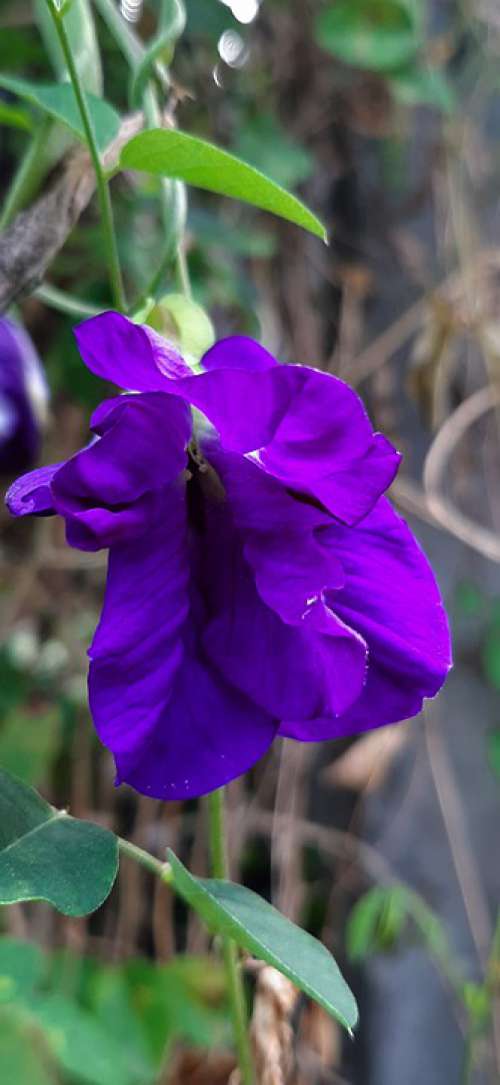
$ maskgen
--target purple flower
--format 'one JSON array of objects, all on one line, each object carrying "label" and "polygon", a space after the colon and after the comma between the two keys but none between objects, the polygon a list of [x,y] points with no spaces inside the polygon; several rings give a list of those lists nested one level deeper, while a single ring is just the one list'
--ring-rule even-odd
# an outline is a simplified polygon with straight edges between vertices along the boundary
[{"label": "purple flower", "polygon": [[40,443],[40,424],[43,420],[48,400],[48,390],[42,368],[31,339],[23,328],[2,316],[0,320],[0,473],[10,474],[26,468],[36,460]]},{"label": "purple flower", "polygon": [[382,435],[374,433],[359,398],[343,381],[306,367],[281,365],[255,341],[239,336],[218,342],[202,359],[203,370],[195,374],[172,347],[149,328],[138,326],[114,312],[80,324],[76,334],[82,357],[92,373],[137,392],[104,401],[90,423],[99,438],[67,461],[29,473],[13,485],[6,500],[13,515],[57,513],[65,517],[68,543],[85,550],[110,548],[107,588],[102,616],[90,649],[89,701],[98,733],[115,757],[118,780],[164,800],[203,794],[242,773],[266,751],[277,733],[306,741],[346,736],[415,715],[425,698],[439,691],[451,663],[447,620],[432,571],[409,530],[382,495],[397,472],[400,456]]}]

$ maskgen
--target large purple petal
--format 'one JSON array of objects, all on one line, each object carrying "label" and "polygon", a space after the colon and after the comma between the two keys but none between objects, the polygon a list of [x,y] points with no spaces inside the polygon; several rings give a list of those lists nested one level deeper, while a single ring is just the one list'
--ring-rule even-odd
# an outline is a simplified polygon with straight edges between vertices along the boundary
[{"label": "large purple petal", "polygon": [[168,391],[165,378],[175,379],[191,372],[176,348],[148,326],[138,325],[121,314],[111,311],[89,319],[77,326],[73,331],[83,360],[91,372],[123,389],[138,391]]},{"label": "large purple petal", "polygon": [[231,336],[218,341],[205,353],[202,359],[203,368],[207,371],[218,369],[228,369],[232,368],[250,371],[263,371],[274,368],[279,364],[271,353],[254,340],[245,336]]},{"label": "large purple petal", "polygon": [[100,405],[91,421],[92,428],[102,436],[86,448],[77,453],[60,468],[53,480],[52,489],[56,510],[67,519],[68,543],[84,550],[110,546],[124,538],[130,538],[144,531],[155,513],[161,489],[180,474],[187,464],[186,447],[190,437],[191,423],[189,409],[180,401],[158,393],[117,397]]},{"label": "large purple petal", "polygon": [[171,346],[148,327],[136,325],[119,314],[109,312],[86,322],[77,328],[77,339],[83,359],[92,371],[123,386],[138,390],[162,390],[198,407],[218,431],[225,449],[252,454],[260,467],[290,487],[318,499],[340,520],[351,524],[366,514],[391,483],[399,465],[400,456],[383,436],[374,433],[361,401],[352,389],[335,377],[305,367],[275,365],[272,356],[252,340],[242,337],[228,338],[211,349],[202,361],[207,371],[194,375]]},{"label": "large purple petal", "polygon": [[[246,509],[263,514],[257,496],[267,482],[251,464],[244,465],[238,472],[237,458],[232,456],[232,480],[241,496],[241,507],[223,504],[208,506],[206,513],[207,534],[203,546],[204,565],[202,578],[205,588],[209,621],[204,637],[204,649],[222,674],[262,707],[279,718],[313,718],[320,713],[343,711],[359,694],[365,678],[366,646],[361,637],[343,623],[324,602],[323,585],[338,583],[339,565],[333,557],[329,573],[324,565],[321,574],[310,561],[322,556],[305,534],[297,532],[279,543],[279,516],[267,524],[267,534],[261,534],[242,522]],[[250,488],[248,472],[257,476],[257,487]],[[222,479],[228,483],[229,471]],[[272,584],[276,574],[279,583]]]},{"label": "large purple petal", "polygon": [[369,653],[367,682],[359,699],[337,719],[319,718],[306,726],[296,719],[282,725],[281,733],[297,738],[314,740],[351,734],[414,716],[421,709],[424,698],[434,696],[442,686],[451,664],[450,636],[445,612],[433,573],[424,555],[404,521],[396,514],[386,499],[381,499],[366,520],[352,529],[334,525],[323,530],[323,543],[331,547],[342,562],[346,575],[346,586],[328,596],[330,605],[342,620],[359,631],[368,644]]},{"label": "large purple petal", "polygon": [[270,746],[278,724],[217,675],[196,655],[195,630],[189,615],[188,557],[183,488],[178,484],[166,490],[163,512],[146,537],[111,548],[105,603],[99,627],[90,649],[90,702],[95,724],[102,741],[114,752],[119,782],[129,783],[144,794],[163,799],[180,799],[205,793],[247,770]]}]

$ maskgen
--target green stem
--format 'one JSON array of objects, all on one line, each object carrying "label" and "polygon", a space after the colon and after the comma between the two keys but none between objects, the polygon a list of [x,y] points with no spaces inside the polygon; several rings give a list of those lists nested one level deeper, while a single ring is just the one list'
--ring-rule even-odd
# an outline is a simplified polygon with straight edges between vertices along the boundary
[{"label": "green stem", "polygon": [[43,171],[45,164],[44,152],[46,150],[48,135],[53,123],[50,118],[45,118],[40,124],[29,144],[20,162],[7,194],[0,218],[0,231],[5,229],[10,223],[16,214],[29,199]]},{"label": "green stem", "polygon": [[118,836],[119,849],[122,854],[126,855],[158,877],[168,885],[171,880],[171,871],[170,864],[159,860],[143,849],[129,841]]},{"label": "green stem", "polygon": [[[231,1012],[235,1045],[237,1053],[242,1085],[253,1085],[254,1079],[252,1056],[249,1043],[247,1014],[243,984],[236,946],[233,940],[227,936],[222,936],[222,947]],[[208,797],[209,821],[209,832],[212,874],[216,878],[225,880],[228,876],[224,816],[224,789],[222,788],[211,793]]]},{"label": "green stem", "polygon": [[78,318],[84,318],[98,315],[104,311],[103,307],[95,306],[85,301],[74,295],[61,290],[47,283],[42,283],[34,292],[34,296],[36,297],[49,307],[66,314]]},{"label": "green stem", "polygon": [[126,301],[124,293],[113,219],[113,214],[109,190],[105,177],[95,137],[92,121],[78,71],[74,61],[70,45],[65,28],[63,18],[54,5],[54,0],[48,0],[49,7],[68,70],[75,95],[95,173],[97,189],[105,238],[110,282],[116,307],[123,312],[126,308]]}]

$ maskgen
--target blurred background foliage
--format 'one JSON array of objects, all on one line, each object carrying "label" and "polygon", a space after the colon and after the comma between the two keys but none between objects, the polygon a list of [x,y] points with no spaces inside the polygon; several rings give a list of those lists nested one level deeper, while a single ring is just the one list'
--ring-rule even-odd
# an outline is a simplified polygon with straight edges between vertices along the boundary
[{"label": "blurred background foliage", "polygon": [[[322,1011],[301,1001],[295,1017],[295,1081],[441,1085],[500,1081],[499,938],[500,869],[497,842],[500,786],[499,367],[500,16],[495,0],[193,0],[186,0],[186,30],[157,57],[170,71],[168,106],[179,127],[229,149],[300,195],[328,225],[330,248],[298,229],[243,205],[190,189],[185,249],[194,299],[209,312],[219,336],[239,332],[258,336],[284,360],[305,361],[340,375],[360,388],[375,421],[405,453],[405,463],[392,495],[431,555],[447,599],[454,631],[456,667],[447,692],[424,720],[320,749],[278,745],[248,779],[231,785],[231,860],[234,873],[320,937],[344,964],[360,1000],[361,1024],[355,1045],[345,1043]],[[8,1085],[136,1085],[227,1081],[231,1068],[223,983],[201,928],[146,872],[127,865],[107,904],[89,920],[63,919],[43,905],[12,906],[0,914],[0,1077]],[[86,648],[98,617],[105,571],[102,557],[66,550],[59,522],[11,523],[3,512],[1,550],[0,765],[40,788],[52,802],[121,832],[160,856],[169,844],[204,874],[205,822],[197,803],[161,805],[113,788],[112,765],[94,735],[86,704]],[[54,260],[41,292],[20,299],[10,314],[29,330],[45,367],[51,395],[50,417],[44,431],[43,462],[61,459],[80,446],[103,388],[80,362],[71,332],[76,319],[110,304],[98,209],[93,200]],[[43,85],[65,76],[41,2],[0,0],[0,188],[5,208],[33,134],[39,134],[36,166],[13,214],[51,183],[74,144],[73,135],[13,88],[13,78]],[[157,179],[125,172],[111,184],[126,289],[140,297],[163,258],[164,242]],[[74,0],[69,15],[87,89],[105,97],[122,117],[130,113],[131,67],[103,15],[103,4]],[[149,44],[161,27],[162,5],[151,0],[124,0],[114,8],[136,41]],[[167,268],[160,288],[176,293],[178,277]],[[467,404],[480,393],[485,406],[469,417]]]}]

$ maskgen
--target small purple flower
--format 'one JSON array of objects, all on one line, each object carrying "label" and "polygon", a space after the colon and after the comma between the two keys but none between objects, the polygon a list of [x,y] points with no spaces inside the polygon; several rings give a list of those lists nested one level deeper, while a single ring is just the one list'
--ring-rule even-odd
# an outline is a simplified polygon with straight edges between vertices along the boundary
[{"label": "small purple flower", "polygon": [[107,588],[102,616],[90,649],[90,704],[98,734],[115,756],[118,782],[127,782],[143,793],[165,800],[201,795],[244,772],[264,753],[278,733],[308,742],[350,735],[416,715],[425,697],[437,694],[451,663],[447,621],[432,571],[409,530],[384,497],[401,459],[388,440],[373,431],[359,397],[339,379],[305,367],[282,365],[253,340],[238,336],[218,342],[202,358],[202,371],[194,374],[172,346],[147,327],[140,327],[114,312],[80,324],[76,334],[82,357],[92,373],[136,392],[104,401],[90,423],[98,439],[64,463],[42,468],[17,480],[6,498],[13,515],[57,513],[65,517],[68,543],[85,550],[110,548]]},{"label": "small purple flower", "polygon": [[0,317],[0,473],[10,474],[29,467],[36,459],[40,444],[40,428],[43,423],[48,401],[48,390],[43,371],[31,339],[25,330],[5,317]]}]

